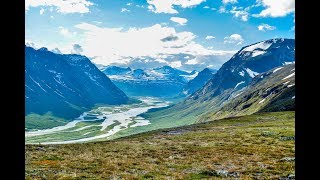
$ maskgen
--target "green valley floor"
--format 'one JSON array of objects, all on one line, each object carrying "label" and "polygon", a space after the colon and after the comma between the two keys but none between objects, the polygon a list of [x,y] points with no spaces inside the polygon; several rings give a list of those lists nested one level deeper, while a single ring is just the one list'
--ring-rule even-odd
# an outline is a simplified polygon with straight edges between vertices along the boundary
[{"label": "green valley floor", "polygon": [[175,128],[157,130],[108,141],[77,144],[51,145],[26,145],[25,160],[25,171],[26,179],[265,179],[294,178],[295,170],[295,112],[290,111],[284,112],[264,113],[225,119]]}]

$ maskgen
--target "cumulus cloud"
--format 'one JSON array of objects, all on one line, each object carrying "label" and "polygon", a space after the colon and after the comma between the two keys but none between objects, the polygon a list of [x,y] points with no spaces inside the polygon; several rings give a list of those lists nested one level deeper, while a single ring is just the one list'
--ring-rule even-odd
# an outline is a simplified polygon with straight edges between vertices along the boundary
[{"label": "cumulus cloud", "polygon": [[215,37],[210,35],[208,37],[207,35],[205,39],[208,40],[216,38]]},{"label": "cumulus cloud", "polygon": [[271,26],[267,24],[261,24],[257,27],[259,31],[274,30],[277,28],[275,26]]},{"label": "cumulus cloud", "polygon": [[27,11],[31,8],[29,7],[50,7],[50,10],[53,6],[54,7],[58,10],[56,11],[63,14],[72,13],[86,13],[90,12],[89,7],[89,6],[93,5],[93,3],[87,0],[25,0],[25,11]]},{"label": "cumulus cloud", "polygon": [[174,10],[174,6],[179,6],[183,8],[188,8],[193,7],[200,4],[206,0],[147,0],[148,5],[149,3],[148,9],[153,12],[156,13],[162,13],[175,14],[179,12],[175,9]]},{"label": "cumulus cloud", "polygon": [[178,23],[178,24],[183,26],[184,24],[185,26],[188,20],[185,18],[175,17],[171,17],[170,20],[174,22]]},{"label": "cumulus cloud", "polygon": [[224,4],[229,4],[227,3],[234,4],[239,2],[236,0],[222,0],[223,5]]},{"label": "cumulus cloud", "polygon": [[69,29],[65,28],[61,26],[59,28],[59,33],[63,36],[69,38],[74,36],[78,33],[74,32],[70,32]]},{"label": "cumulus cloud", "polygon": [[211,7],[207,6],[202,7],[205,9],[209,9]]},{"label": "cumulus cloud", "polygon": [[131,11],[126,8],[122,8],[121,11],[122,12],[129,12]]},{"label": "cumulus cloud", "polygon": [[263,10],[258,14],[255,14],[252,16],[257,17],[282,17],[295,11],[295,0],[258,0],[258,4],[260,4],[266,8]]},{"label": "cumulus cloud", "polygon": [[241,35],[237,34],[232,34],[232,35],[225,37],[224,38],[224,43],[227,43],[241,45],[244,41],[244,40]]},{"label": "cumulus cloud", "polygon": [[82,45],[77,44],[73,44],[73,46],[72,53],[77,54],[81,54],[83,51],[82,47],[80,46]]},{"label": "cumulus cloud", "polygon": [[248,21],[248,18],[249,14],[246,10],[241,7],[240,8],[236,7],[233,7],[229,12],[235,16],[233,17],[239,18],[243,21]]},{"label": "cumulus cloud", "polygon": [[[190,68],[199,66],[184,65],[188,60],[183,57],[189,56],[191,58],[205,56],[211,57],[211,59],[222,59],[226,61],[235,51],[226,51],[209,49],[196,42],[195,41],[196,35],[191,32],[186,31],[178,32],[174,28],[158,24],[149,27],[124,29],[122,28],[116,28],[100,27],[96,25],[86,23],[82,23],[74,26],[84,33],[82,37],[84,37],[80,44],[83,50],[82,54],[83,54],[91,58],[94,63],[106,65],[113,64],[119,64],[135,66],[138,64],[147,63],[145,66],[165,65],[164,64],[182,68],[186,67]],[[217,63],[213,60],[212,60],[211,64]]]},{"label": "cumulus cloud", "polygon": [[130,6],[132,5],[132,3],[128,3],[125,5]]}]

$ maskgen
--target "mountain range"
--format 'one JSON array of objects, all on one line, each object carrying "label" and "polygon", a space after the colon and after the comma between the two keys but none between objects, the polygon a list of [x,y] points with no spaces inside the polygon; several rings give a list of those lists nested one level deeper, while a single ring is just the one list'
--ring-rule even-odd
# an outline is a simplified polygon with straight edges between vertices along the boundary
[{"label": "mountain range", "polygon": [[149,69],[132,69],[128,67],[108,66],[101,70],[112,80],[112,82],[116,85],[128,95],[131,96],[144,96],[167,97],[171,97],[176,96],[180,93],[190,80],[197,76],[198,72],[196,71],[188,72],[173,68],[169,66],[165,66],[157,68]]}]

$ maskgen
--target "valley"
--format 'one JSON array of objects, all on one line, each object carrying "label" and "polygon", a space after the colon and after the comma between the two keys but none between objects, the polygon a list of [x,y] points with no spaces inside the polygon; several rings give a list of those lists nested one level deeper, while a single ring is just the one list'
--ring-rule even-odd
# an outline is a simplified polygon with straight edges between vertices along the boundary
[{"label": "valley", "polygon": [[110,141],[98,142],[56,145],[26,145],[25,161],[26,167],[26,179],[282,179],[294,179],[295,175],[295,113],[291,111],[282,112],[262,113],[220,120],[180,127],[152,131]]},{"label": "valley", "polygon": [[133,129],[143,126],[146,126],[150,124],[150,121],[140,116],[139,115],[148,111],[149,109],[165,107],[169,105],[171,102],[149,97],[139,97],[140,103],[135,103],[128,105],[113,106],[107,105],[103,106],[99,106],[87,112],[85,112],[79,117],[72,121],[65,124],[66,125],[58,126],[49,129],[45,129],[29,131],[25,132],[26,142],[27,144],[31,143],[52,144],[61,144],[83,142],[87,142],[95,140],[110,139],[110,137],[121,131],[128,129],[126,128]]},{"label": "valley", "polygon": [[[25,150],[26,179],[202,179],[295,179],[295,78],[294,39],[277,38],[259,42],[243,47],[221,66],[219,70],[207,69],[200,71],[184,71],[168,66],[155,68],[135,69],[128,67],[107,66],[100,69],[84,56],[54,54],[44,49],[37,50],[29,49],[26,88],[26,106]],[[37,64],[41,64],[41,73],[47,76],[40,76]],[[74,69],[74,73],[70,73],[66,67]]]}]

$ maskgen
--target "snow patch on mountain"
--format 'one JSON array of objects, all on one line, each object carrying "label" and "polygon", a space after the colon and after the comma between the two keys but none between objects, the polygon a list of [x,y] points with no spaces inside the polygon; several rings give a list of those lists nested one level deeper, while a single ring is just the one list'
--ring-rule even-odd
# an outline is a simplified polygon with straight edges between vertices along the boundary
[{"label": "snow patch on mountain", "polygon": [[263,41],[265,42],[259,42],[261,43],[254,44],[243,49],[242,51],[253,51],[257,49],[266,50],[273,44],[268,42],[267,42]]},{"label": "snow patch on mountain", "polygon": [[246,70],[250,77],[252,77],[252,78],[259,74],[258,72],[255,72],[248,68],[244,69]]},{"label": "snow patch on mountain", "polygon": [[274,73],[283,68],[284,67],[278,67],[280,68],[276,68],[273,72]]},{"label": "snow patch on mountain", "polygon": [[244,71],[243,70],[239,72],[239,74],[240,76],[244,76]]},{"label": "snow patch on mountain", "polygon": [[265,98],[260,101],[259,100],[259,104],[263,103],[265,100]]},{"label": "snow patch on mountain", "polygon": [[287,79],[293,76],[295,76],[295,72],[282,79],[283,80]]},{"label": "snow patch on mountain", "polygon": [[294,62],[284,62],[283,65],[294,64],[296,62],[292,61]]},{"label": "snow patch on mountain", "polygon": [[252,57],[254,57],[267,53],[265,51],[255,50],[254,50],[252,54]]},{"label": "snow patch on mountain", "polygon": [[235,89],[240,85],[246,82],[244,81],[240,81],[242,82],[237,83],[235,87],[233,88]]}]

